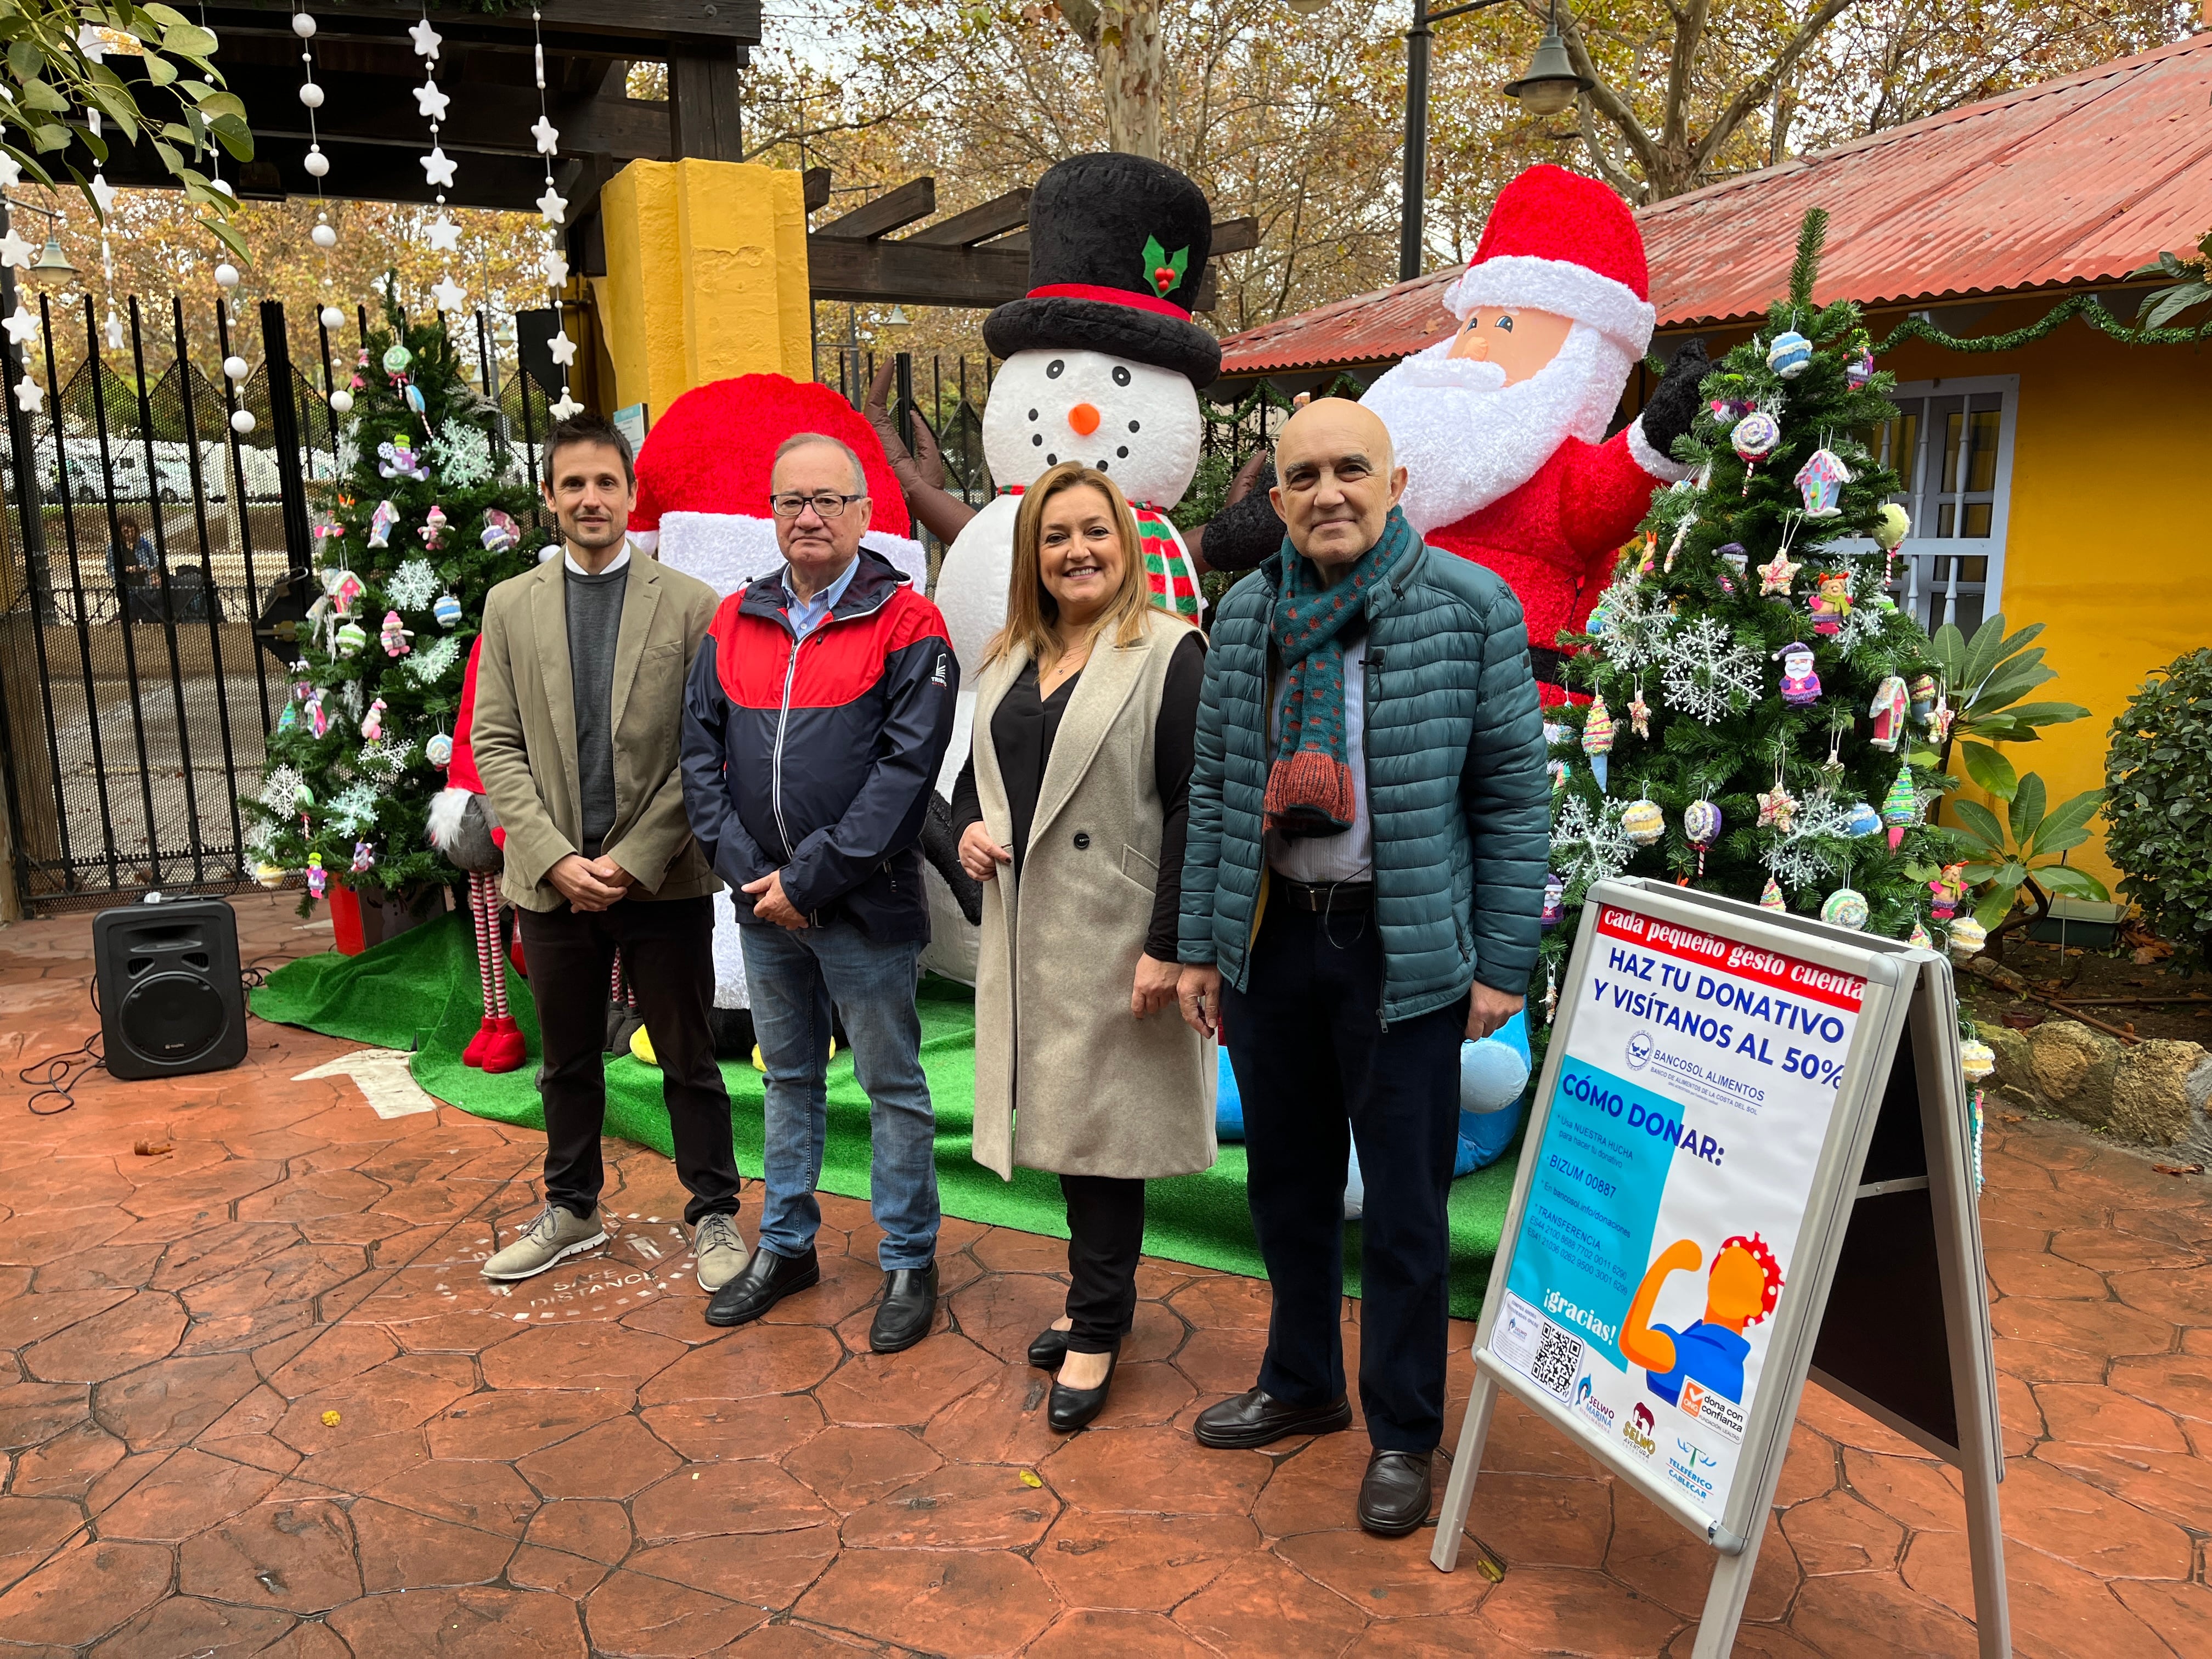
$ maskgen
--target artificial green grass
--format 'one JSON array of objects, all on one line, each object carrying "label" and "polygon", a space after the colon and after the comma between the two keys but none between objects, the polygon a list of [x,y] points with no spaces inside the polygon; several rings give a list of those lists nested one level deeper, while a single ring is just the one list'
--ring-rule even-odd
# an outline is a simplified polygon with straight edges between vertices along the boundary
[{"label": "artificial green grass", "polygon": [[[544,1120],[533,1077],[540,1039],[528,982],[509,972],[510,1005],[532,1054],[522,1069],[493,1077],[461,1064],[460,1051],[478,1027],[483,1010],[472,940],[461,915],[451,914],[353,957],[323,952],[281,967],[252,997],[258,1017],[387,1048],[415,1051],[412,1074],[427,1092],[476,1115],[542,1130]],[[937,1114],[936,1152],[942,1209],[949,1215],[1060,1238],[1067,1235],[1057,1177],[1022,1169],[1006,1183],[970,1158],[974,1075],[974,1004],[967,988],[932,976],[920,988],[923,1060]],[[1225,1143],[1212,1170],[1149,1183],[1146,1249],[1150,1255],[1255,1277],[1265,1277],[1245,1200],[1245,1148]],[[1455,1183],[1450,1203],[1453,1314],[1469,1317],[1478,1311],[1512,1184],[1516,1159],[1510,1156]],[[828,1070],[829,1129],[820,1187],[827,1191],[864,1199],[869,1194],[869,1105],[842,1052]],[[607,1133],[668,1154],[672,1151],[658,1071],[624,1054],[607,1061]],[[732,1060],[722,1066],[732,1105],[735,1146],[740,1170],[755,1178],[762,1173],[763,1079],[749,1064]],[[1346,1228],[1346,1291],[1358,1294],[1358,1223]]]}]

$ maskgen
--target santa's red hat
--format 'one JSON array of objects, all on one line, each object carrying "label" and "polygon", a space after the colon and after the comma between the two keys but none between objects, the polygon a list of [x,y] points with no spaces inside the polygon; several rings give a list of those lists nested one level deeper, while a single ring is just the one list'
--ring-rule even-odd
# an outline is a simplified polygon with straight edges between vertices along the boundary
[{"label": "santa's red hat", "polygon": [[812,432],[842,441],[860,456],[871,501],[872,520],[862,545],[882,554],[919,584],[927,579],[926,555],[913,537],[905,501],[877,436],[865,418],[831,387],[772,374],[757,374],[710,383],[682,394],[656,421],[635,459],[637,495],[630,522],[631,540],[667,564],[707,581],[725,595],[782,565],[769,503],[773,459],[781,443],[795,434]]},{"label": "santa's red hat", "polygon": [[1500,191],[1468,268],[1445,294],[1445,306],[1462,319],[1478,307],[1527,307],[1565,315],[1595,328],[1637,357],[1645,352],[1656,316],[1650,302],[1646,257],[1640,233],[1626,204],[1605,184],[1548,164],[1524,170]]}]

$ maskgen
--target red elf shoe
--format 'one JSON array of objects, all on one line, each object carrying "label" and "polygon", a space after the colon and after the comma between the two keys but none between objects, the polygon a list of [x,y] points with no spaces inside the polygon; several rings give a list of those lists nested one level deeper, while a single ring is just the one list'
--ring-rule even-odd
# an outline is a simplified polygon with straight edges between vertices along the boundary
[{"label": "red elf shoe", "polygon": [[489,1075],[519,1070],[526,1059],[526,1042],[512,1016],[495,1017],[490,1023],[493,1029],[489,1035],[479,1063]]}]

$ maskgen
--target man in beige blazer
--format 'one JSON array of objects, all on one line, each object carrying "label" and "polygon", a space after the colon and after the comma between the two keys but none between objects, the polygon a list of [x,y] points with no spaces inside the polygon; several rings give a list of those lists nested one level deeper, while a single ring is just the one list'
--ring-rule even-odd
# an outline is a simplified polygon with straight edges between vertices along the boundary
[{"label": "man in beige blazer", "polygon": [[502,894],[516,908],[544,1048],[542,1091],[548,1139],[543,1213],[481,1269],[489,1279],[521,1279],[606,1240],[599,1218],[605,1012],[613,956],[619,948],[658,1058],[702,1287],[714,1291],[745,1267],[729,1103],[710,1039],[712,896],[720,887],[692,837],[678,770],[683,698],[689,665],[718,605],[711,587],[633,549],[626,535],[635,483],[627,439],[599,417],[578,416],[555,425],[544,445],[544,494],[566,544],[565,556],[497,585],[487,598],[471,735],[485,793],[506,831]]}]

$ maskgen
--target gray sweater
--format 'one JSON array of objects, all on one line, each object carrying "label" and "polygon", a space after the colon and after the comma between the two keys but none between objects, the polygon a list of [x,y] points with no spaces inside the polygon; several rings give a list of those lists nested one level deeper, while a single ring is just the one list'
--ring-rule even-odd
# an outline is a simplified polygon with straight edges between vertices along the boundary
[{"label": "gray sweater", "polygon": [[566,570],[566,612],[577,739],[580,795],[582,854],[597,859],[617,815],[611,740],[611,689],[616,653],[629,576],[627,565],[594,576]]}]

